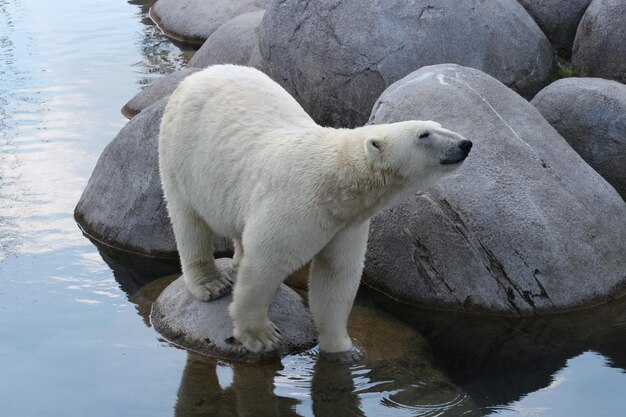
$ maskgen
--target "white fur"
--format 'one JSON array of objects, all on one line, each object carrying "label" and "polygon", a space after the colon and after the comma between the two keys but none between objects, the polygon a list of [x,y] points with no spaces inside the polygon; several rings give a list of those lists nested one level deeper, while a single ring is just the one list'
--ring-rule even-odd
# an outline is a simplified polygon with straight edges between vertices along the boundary
[{"label": "white fur", "polygon": [[[221,64],[194,74],[181,83],[169,100],[160,128],[159,161],[165,195],[180,255],[186,287],[197,299],[208,300],[224,295],[233,283],[214,266],[212,233],[235,238],[235,261],[239,266],[230,313],[234,323],[235,337],[248,349],[255,352],[273,350],[280,341],[280,336],[266,314],[274,293],[286,276],[311,260],[310,305],[318,329],[321,350],[332,352],[350,351],[352,344],[346,330],[347,319],[360,281],[367,241],[369,218],[378,211],[426,187],[458,165],[441,165],[440,161],[464,138],[441,127],[438,123],[413,121],[348,129],[325,128],[317,125],[288,93],[264,74],[251,68]],[[430,132],[429,138],[418,139],[423,132]]]}]

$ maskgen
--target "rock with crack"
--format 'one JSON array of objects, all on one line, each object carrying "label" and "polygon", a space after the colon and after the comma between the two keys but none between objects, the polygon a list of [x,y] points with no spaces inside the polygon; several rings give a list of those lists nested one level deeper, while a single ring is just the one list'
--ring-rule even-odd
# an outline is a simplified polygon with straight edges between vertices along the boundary
[{"label": "rock with crack", "polygon": [[607,180],[626,201],[626,85],[613,81],[596,78],[566,78],[556,82],[543,89],[532,101],[545,118],[591,166]]},{"label": "rock with crack", "polygon": [[[172,228],[164,202],[162,188],[158,168],[158,137],[160,121],[168,98],[163,98],[144,110],[130,121],[104,150],[99,159],[88,183],[75,209],[75,217],[84,233],[95,240],[114,248],[139,254],[175,260],[178,256]],[[222,238],[215,238],[215,252],[219,254],[232,253],[232,242]]]},{"label": "rock with crack", "polygon": [[239,15],[246,13],[260,10],[266,8],[268,0],[183,0],[158,0],[150,10],[150,16],[164,32],[168,36],[180,42],[200,46],[222,25]]},{"label": "rock with crack", "polygon": [[[284,284],[280,286],[273,299],[269,312],[270,319],[281,331],[283,342],[278,351],[264,354],[258,354],[249,352],[233,339],[233,326],[227,309],[232,300],[232,294],[207,302],[198,301],[186,290],[181,277],[168,286],[153,304],[151,316],[151,322],[155,329],[170,341],[189,350],[215,357],[244,362],[255,362],[289,354],[311,348],[317,343],[315,329],[311,315],[300,296]],[[234,280],[236,276],[231,259],[221,258],[216,261],[218,266]]]},{"label": "rock with crack", "polygon": [[128,102],[122,107],[121,111],[124,116],[130,119],[147,107],[159,100],[172,94],[178,85],[188,76],[200,70],[199,68],[186,68],[164,76],[156,80],[137,94]]},{"label": "rock with crack", "polygon": [[579,76],[597,77],[604,78],[626,83],[626,0],[594,0],[587,9],[579,25],[574,43],[572,57],[572,63]]},{"label": "rock with crack", "polygon": [[516,0],[469,1],[445,0],[434,2],[429,0],[389,1],[378,0],[368,1],[316,2],[305,0],[289,0],[271,3],[261,23],[260,46],[265,71],[287,89],[316,121],[324,125],[347,127],[361,125],[367,121],[372,105],[385,88],[421,66],[451,62],[480,69],[530,98],[547,83],[553,67],[553,53],[549,42],[539,27]]},{"label": "rock with crack", "polygon": [[259,49],[259,27],[265,10],[260,10],[243,14],[236,17],[218,28],[207,40],[191,59],[188,64],[191,67],[207,67],[211,65],[224,64],[231,64],[249,66],[261,69],[262,62]]},{"label": "rock with crack", "polygon": [[518,0],[521,5],[526,9],[544,32],[559,55],[565,58],[570,58],[577,27],[591,0]]},{"label": "rock with crack", "polygon": [[413,119],[433,120],[475,142],[471,154],[460,169],[442,180],[434,187],[373,218],[364,275],[364,283],[398,300],[415,305],[461,311],[486,312],[516,315],[532,315],[585,307],[606,301],[626,290],[626,204],[612,187],[579,156],[530,103],[495,79],[477,70],[451,64],[423,67],[389,87],[375,104],[370,123],[387,123]]}]

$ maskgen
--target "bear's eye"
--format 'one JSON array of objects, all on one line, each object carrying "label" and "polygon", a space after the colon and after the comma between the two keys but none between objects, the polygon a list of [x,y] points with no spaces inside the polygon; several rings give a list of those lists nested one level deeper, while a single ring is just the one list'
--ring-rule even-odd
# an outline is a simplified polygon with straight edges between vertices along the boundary
[{"label": "bear's eye", "polygon": [[430,132],[426,132],[419,135],[419,139],[424,139],[429,137],[430,136]]}]

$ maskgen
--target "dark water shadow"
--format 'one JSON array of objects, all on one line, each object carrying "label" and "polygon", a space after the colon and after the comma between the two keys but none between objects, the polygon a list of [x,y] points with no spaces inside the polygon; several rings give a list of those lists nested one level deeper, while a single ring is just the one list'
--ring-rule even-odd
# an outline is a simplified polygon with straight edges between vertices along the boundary
[{"label": "dark water shadow", "polygon": [[[356,343],[368,353],[364,362],[352,365],[331,362],[320,356],[315,349],[275,361],[255,364],[230,363],[189,352],[181,380],[174,412],[175,416],[313,416],[322,417],[381,415],[394,416],[422,415],[465,416],[481,415],[470,397],[433,366],[432,355],[427,341],[413,329],[373,306],[369,301],[359,298],[350,319],[349,330]],[[112,269],[115,278],[137,310],[146,325],[150,326],[149,318],[151,306],[162,290],[180,275],[178,263],[133,255],[98,245],[101,256]]]},{"label": "dark water shadow", "polygon": [[98,243],[90,239],[97,249],[102,258],[112,271],[114,276],[120,287],[129,297],[134,296],[140,289],[156,279],[175,274],[180,274],[181,268],[178,260],[174,260],[146,257],[126,252],[104,245]]},{"label": "dark water shadow", "polygon": [[[357,344],[367,351],[364,364],[350,367],[326,361],[314,352],[272,363],[248,364],[227,363],[190,353],[178,393],[176,416],[225,415],[298,415],[294,410],[308,407],[315,416],[351,416],[374,415],[382,409],[390,416],[418,414],[438,410],[439,415],[482,415],[484,410],[516,401],[551,384],[556,373],[565,367],[568,360],[588,351],[598,352],[606,358],[608,366],[626,371],[626,298],[590,310],[548,317],[516,319],[497,317],[472,316],[421,310],[391,302],[367,290],[359,294],[350,322],[350,333]],[[151,305],[165,287],[181,274],[178,261],[167,261],[134,255],[103,246],[97,246],[102,257],[112,270],[115,278],[148,327]],[[232,381],[226,389],[215,384],[216,373],[230,372]],[[279,384],[284,384],[285,392],[276,392]]]},{"label": "dark water shadow", "polygon": [[355,314],[351,320],[351,332],[368,353],[363,363],[348,364],[329,361],[315,349],[277,361],[252,364],[230,363],[189,353],[179,389],[175,413],[176,417],[191,416],[296,416],[339,417],[436,415],[441,416],[477,416],[482,415],[468,396],[448,380],[445,375],[433,367],[429,348],[421,336],[364,303],[355,306]]},{"label": "dark water shadow", "polygon": [[422,334],[432,346],[435,365],[471,396],[479,407],[486,408],[519,400],[525,395],[550,385],[556,372],[564,368],[568,360],[587,351],[595,351],[607,358],[607,366],[626,371],[626,298],[589,310],[538,318],[514,318],[465,316],[451,313],[427,311],[389,302],[378,295],[370,293],[377,301],[378,305],[383,306],[395,316],[400,318]]}]

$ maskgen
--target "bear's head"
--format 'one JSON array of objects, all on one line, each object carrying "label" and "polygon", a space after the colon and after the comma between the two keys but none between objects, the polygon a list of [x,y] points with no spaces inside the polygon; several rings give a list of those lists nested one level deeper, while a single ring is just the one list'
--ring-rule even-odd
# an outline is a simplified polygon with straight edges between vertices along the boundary
[{"label": "bear's head", "polygon": [[442,128],[440,124],[432,121],[406,121],[391,124],[371,126],[364,142],[365,151],[371,163],[382,169],[391,171],[420,189],[428,187],[445,174],[453,171],[461,165],[468,155],[472,147],[472,142],[455,132]]}]

